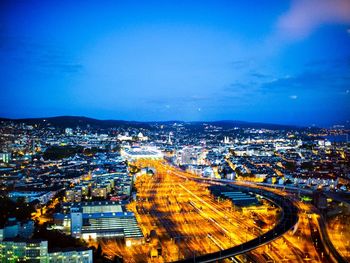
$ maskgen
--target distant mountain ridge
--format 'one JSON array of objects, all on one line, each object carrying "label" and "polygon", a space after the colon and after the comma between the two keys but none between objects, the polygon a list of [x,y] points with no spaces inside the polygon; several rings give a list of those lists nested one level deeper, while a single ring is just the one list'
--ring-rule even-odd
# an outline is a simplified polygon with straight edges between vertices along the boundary
[{"label": "distant mountain ridge", "polygon": [[298,126],[278,124],[251,122],[229,120],[211,121],[144,121],[146,122],[138,121],[114,120],[103,120],[81,116],[55,116],[57,117],[37,118],[24,118],[18,119],[0,118],[0,121],[10,121],[18,123],[25,123],[29,125],[38,125],[49,124],[52,126],[64,128],[68,127],[85,126],[89,125],[95,127],[105,128],[120,127],[150,128],[154,125],[157,124],[171,125],[175,123],[182,124],[197,126],[199,125],[208,124],[218,126],[225,128],[231,128],[235,127],[246,128],[255,128],[278,129],[297,129],[304,128]]},{"label": "distant mountain ridge", "polygon": [[70,127],[72,128],[78,126],[84,126],[88,125],[96,127],[107,128],[114,127],[127,126],[131,126],[140,127],[145,126],[146,123],[142,122],[131,121],[117,120],[102,120],[81,116],[55,116],[57,117],[37,118],[26,118],[16,119],[0,118],[0,121],[12,121],[18,123],[25,123],[29,125],[33,125],[37,124],[38,125],[42,124],[49,123],[53,126],[58,127]]}]

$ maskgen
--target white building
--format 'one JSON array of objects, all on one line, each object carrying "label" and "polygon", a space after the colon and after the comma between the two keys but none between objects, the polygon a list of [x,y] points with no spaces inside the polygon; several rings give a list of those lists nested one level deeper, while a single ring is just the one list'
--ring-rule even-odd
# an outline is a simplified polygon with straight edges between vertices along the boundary
[{"label": "white building", "polygon": [[93,261],[93,257],[92,250],[83,248],[79,249],[71,250],[73,249],[57,251],[51,251],[48,255],[49,259],[48,263],[92,263]]},{"label": "white building", "polygon": [[73,129],[71,128],[67,128],[65,129],[65,133],[68,137],[69,136],[73,135]]},{"label": "white building", "polygon": [[9,162],[11,159],[11,154],[9,153],[0,153],[0,161],[4,162],[5,163],[9,163]]},{"label": "white building", "polygon": [[67,207],[70,211],[70,213],[60,214],[61,213],[55,214],[55,222],[57,226],[62,227],[67,234],[70,232],[72,236],[85,239],[94,239],[102,237],[111,238],[109,237],[122,238],[132,244],[140,243],[143,242],[143,234],[138,224],[135,216],[133,213],[125,211],[125,207],[120,202],[108,201],[97,201],[95,202],[87,202],[67,204]]},{"label": "white building", "polygon": [[161,159],[163,158],[163,154],[161,151],[154,147],[148,147],[146,146],[144,147],[126,148],[122,149],[121,154],[124,157],[128,159],[141,159],[145,158],[152,159]]},{"label": "white building", "polygon": [[20,198],[24,198],[27,203],[29,203],[35,200],[38,200],[41,204],[45,204],[49,201],[54,197],[54,193],[49,191],[50,192],[37,191],[39,192],[29,191],[31,192],[23,191],[13,191],[8,194],[9,198],[15,201]]}]

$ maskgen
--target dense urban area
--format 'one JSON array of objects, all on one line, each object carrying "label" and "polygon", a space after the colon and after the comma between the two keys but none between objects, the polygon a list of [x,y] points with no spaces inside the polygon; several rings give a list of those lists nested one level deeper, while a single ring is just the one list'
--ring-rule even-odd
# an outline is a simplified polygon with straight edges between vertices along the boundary
[{"label": "dense urban area", "polygon": [[228,121],[208,122],[144,122],[102,121],[81,117],[56,117],[46,119],[0,120],[0,262],[207,262],[221,260],[225,262],[350,262],[350,154],[349,131],[340,125],[329,128],[301,127]]}]

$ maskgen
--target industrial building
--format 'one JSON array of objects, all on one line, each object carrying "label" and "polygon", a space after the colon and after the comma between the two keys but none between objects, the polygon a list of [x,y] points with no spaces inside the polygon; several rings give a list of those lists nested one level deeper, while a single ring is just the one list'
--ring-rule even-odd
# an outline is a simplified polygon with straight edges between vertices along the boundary
[{"label": "industrial building", "polygon": [[54,214],[55,222],[57,226],[61,227],[64,232],[78,238],[93,239],[105,237],[106,238],[110,237],[123,238],[129,245],[143,242],[143,234],[137,223],[134,213],[125,211],[125,205],[123,202],[111,201],[99,201],[95,202],[68,203],[64,205],[64,213]]},{"label": "industrial building", "polygon": [[231,188],[224,186],[223,186],[214,185],[209,187],[209,189],[213,195],[221,197],[226,199],[230,199],[235,206],[242,207],[248,206],[255,205],[259,204],[259,202],[255,195],[251,195],[251,194],[240,191],[235,190]]}]

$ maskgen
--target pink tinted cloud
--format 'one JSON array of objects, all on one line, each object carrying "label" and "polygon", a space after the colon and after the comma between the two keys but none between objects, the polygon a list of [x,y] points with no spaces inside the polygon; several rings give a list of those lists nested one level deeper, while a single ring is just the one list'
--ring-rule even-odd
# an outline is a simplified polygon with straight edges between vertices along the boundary
[{"label": "pink tinted cloud", "polygon": [[350,0],[294,0],[289,10],[285,14],[281,16],[278,22],[278,29],[282,31],[281,33],[291,38],[302,38],[307,36],[320,26],[324,24],[346,24],[350,23]]}]

